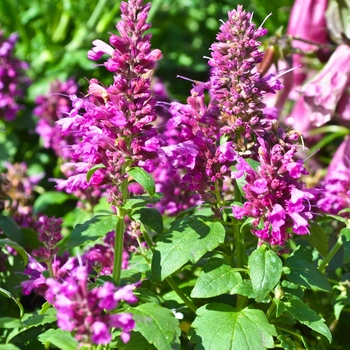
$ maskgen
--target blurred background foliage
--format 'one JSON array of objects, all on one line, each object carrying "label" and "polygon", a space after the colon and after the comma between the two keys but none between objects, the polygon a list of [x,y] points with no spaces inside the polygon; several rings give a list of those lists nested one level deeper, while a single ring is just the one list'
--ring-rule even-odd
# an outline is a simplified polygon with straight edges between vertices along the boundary
[{"label": "blurred background foliage", "polygon": [[[113,75],[97,63],[87,59],[87,52],[91,49],[93,40],[98,39],[108,42],[110,33],[117,33],[115,25],[120,18],[120,1],[106,0],[0,0],[0,28],[7,36],[14,32],[20,34],[16,47],[16,54],[18,58],[29,63],[28,75],[32,81],[26,95],[25,107],[18,115],[15,121],[0,125],[0,129],[6,129],[6,133],[0,133],[0,171],[2,161],[19,162],[25,161],[28,165],[30,174],[45,171],[47,179],[51,177],[60,177],[58,166],[53,167],[55,157],[51,150],[43,148],[35,129],[37,119],[32,112],[37,95],[49,93],[49,84],[56,79],[65,80],[72,77],[79,83],[81,93],[87,93],[87,79],[96,78],[106,85],[112,84]],[[274,34],[279,27],[286,27],[293,0],[254,0],[250,1],[216,0],[153,0],[150,15],[153,48],[159,48],[164,54],[155,73],[165,84],[172,99],[185,102],[191,88],[191,83],[175,76],[180,75],[204,82],[208,76],[208,68],[206,56],[210,56],[210,47],[215,38],[222,20],[227,20],[227,12],[241,4],[248,11],[254,12],[254,22],[259,26],[269,13],[273,13],[263,25],[269,29],[269,36]],[[54,183],[44,180],[40,183],[47,189],[53,189]]]}]

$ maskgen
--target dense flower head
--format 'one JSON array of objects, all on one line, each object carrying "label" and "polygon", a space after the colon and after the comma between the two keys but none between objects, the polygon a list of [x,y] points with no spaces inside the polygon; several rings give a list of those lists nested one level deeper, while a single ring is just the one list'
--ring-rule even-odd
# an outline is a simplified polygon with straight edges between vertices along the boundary
[{"label": "dense flower head", "polygon": [[3,118],[8,121],[12,121],[15,117],[17,113],[21,108],[20,104],[16,100],[23,97],[24,87],[29,84],[29,79],[24,76],[24,71],[28,68],[28,64],[17,59],[14,55],[14,48],[18,38],[18,35],[14,33],[7,38],[5,38],[3,32],[0,30],[0,118]]},{"label": "dense flower head", "polygon": [[246,201],[242,207],[235,205],[233,208],[233,213],[236,218],[241,219],[245,216],[255,218],[251,232],[261,240],[267,242],[273,245],[284,245],[292,233],[303,235],[308,234],[309,220],[313,218],[310,201],[316,197],[312,190],[304,190],[301,185],[300,180],[301,176],[307,174],[302,162],[293,160],[296,150],[295,146],[286,151],[282,145],[276,144],[271,147],[261,138],[257,138],[260,145],[259,152],[259,167],[255,170],[242,158],[239,159],[236,167],[238,171],[232,174],[235,179],[245,174],[245,179],[247,183],[243,186]]},{"label": "dense flower head", "polygon": [[[121,5],[122,19],[117,25],[120,36],[112,34],[110,38],[110,45],[98,40],[94,41],[94,47],[88,54],[89,58],[96,60],[101,58],[105,53],[110,56],[105,65],[107,69],[115,74],[113,84],[107,87],[103,86],[95,79],[91,79],[87,96],[82,98],[72,95],[73,108],[68,117],[57,122],[62,128],[63,134],[75,133],[77,129],[82,141],[72,146],[73,158],[81,161],[76,176],[71,176],[68,180],[70,190],[87,187],[93,185],[107,184],[111,189],[107,192],[112,194],[111,202],[116,202],[121,194],[113,190],[127,179],[126,168],[136,164],[141,166],[148,171],[153,171],[156,166],[159,148],[163,143],[152,124],[156,118],[155,107],[156,101],[151,91],[151,71],[155,66],[156,61],[161,58],[161,51],[150,49],[150,41],[151,35],[144,32],[151,27],[146,21],[151,4],[143,5],[141,0],[133,0]],[[95,165],[101,166],[92,176],[88,184],[86,180],[86,173]]]},{"label": "dense flower head", "polygon": [[39,119],[35,130],[42,137],[44,147],[53,149],[56,155],[66,159],[71,159],[71,149],[67,145],[73,141],[79,141],[74,139],[74,136],[67,137],[62,137],[60,127],[54,123],[72,110],[72,105],[68,95],[77,94],[78,90],[76,83],[73,79],[69,79],[63,82],[58,80],[51,83],[49,93],[46,95],[40,95],[35,99],[36,107],[33,112]]},{"label": "dense flower head", "polygon": [[71,274],[63,280],[57,280],[50,278],[46,282],[48,286],[45,296],[50,303],[57,309],[57,322],[59,327],[64,330],[75,332],[75,338],[83,344],[107,344],[112,340],[111,333],[112,328],[122,328],[121,339],[125,342],[129,341],[130,337],[130,331],[136,326],[131,314],[125,313],[112,313],[111,311],[115,309],[121,300],[123,300],[128,303],[135,303],[137,300],[132,291],[135,286],[129,285],[118,288],[108,281],[101,286],[89,289],[87,284],[88,278],[88,270],[86,266],[78,266],[72,270]]},{"label": "dense flower head", "polygon": [[243,10],[241,5],[237,9],[229,12],[228,21],[222,24],[216,42],[211,45],[212,56],[208,63],[213,68],[211,74],[209,86],[209,91],[211,98],[211,104],[218,117],[221,121],[222,126],[226,126],[226,133],[230,129],[233,131],[240,129],[248,132],[259,125],[259,120],[264,118],[262,111],[265,105],[262,101],[264,95],[268,93],[274,93],[282,88],[282,85],[273,73],[265,77],[261,77],[255,66],[262,61],[263,53],[258,50],[260,43],[258,39],[266,34],[267,30],[261,27],[256,28],[255,24],[252,21],[252,14]]}]

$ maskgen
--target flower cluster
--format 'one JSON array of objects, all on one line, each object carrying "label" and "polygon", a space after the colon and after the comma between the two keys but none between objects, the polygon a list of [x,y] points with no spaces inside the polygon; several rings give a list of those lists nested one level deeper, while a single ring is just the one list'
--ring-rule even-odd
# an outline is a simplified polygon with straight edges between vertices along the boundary
[{"label": "flower cluster", "polygon": [[18,38],[17,34],[12,34],[6,39],[0,30],[0,118],[4,119],[8,121],[12,121],[21,107],[17,102],[17,99],[23,97],[23,87],[29,84],[29,80],[25,78],[23,73],[28,67],[27,63],[18,60],[14,55],[14,48]]},{"label": "flower cluster", "polygon": [[72,270],[71,275],[61,282],[51,278],[47,280],[48,289],[45,294],[46,299],[57,309],[57,322],[59,327],[64,330],[75,332],[75,337],[79,342],[87,344],[108,344],[111,340],[111,328],[122,328],[121,338],[125,343],[129,341],[130,337],[130,331],[136,326],[131,314],[125,313],[112,313],[122,299],[128,303],[135,303],[137,299],[132,292],[135,286],[129,285],[117,289],[111,282],[106,282],[101,286],[88,290],[88,271],[86,266],[79,266]]},{"label": "flower cluster", "polygon": [[51,84],[49,94],[47,95],[40,95],[35,99],[36,107],[33,112],[39,119],[35,130],[42,137],[44,147],[53,149],[56,155],[66,160],[71,159],[71,150],[67,145],[79,141],[73,137],[75,136],[66,137],[62,137],[60,128],[54,123],[58,120],[65,116],[73,108],[69,96],[72,95],[77,94],[78,88],[74,80],[70,79],[62,83],[59,79]]},{"label": "flower cluster", "polygon": [[[73,108],[68,117],[57,122],[62,128],[63,134],[68,134],[72,131],[79,130],[80,143],[73,145],[73,157],[82,161],[76,167],[77,174],[68,178],[68,188],[73,191],[79,187],[85,188],[91,185],[107,184],[111,202],[119,203],[121,196],[119,185],[128,177],[126,173],[128,167],[136,164],[143,167],[148,171],[154,171],[161,139],[157,135],[156,129],[151,124],[156,118],[155,107],[156,101],[151,92],[151,81],[150,74],[161,54],[160,50],[151,50],[150,39],[152,35],[144,33],[151,27],[146,21],[150,4],[143,5],[141,0],[133,0],[126,3],[122,2],[121,7],[122,19],[116,26],[121,36],[111,34],[109,45],[99,40],[93,41],[94,47],[88,54],[89,59],[97,60],[107,53],[110,57],[105,64],[106,69],[114,73],[114,83],[108,87],[101,86],[96,79],[91,79],[87,97],[82,99],[72,96]],[[92,167],[97,165],[99,169],[93,173],[88,184],[86,180],[86,174]]]},{"label": "flower cluster", "polygon": [[294,162],[293,157],[296,151],[296,146],[287,151],[279,144],[275,144],[271,149],[268,145],[262,138],[258,138],[259,146],[259,166],[255,171],[243,158],[239,158],[237,166],[238,172],[231,175],[235,178],[241,177],[245,172],[245,179],[247,183],[242,187],[247,200],[242,207],[235,205],[233,208],[233,214],[237,219],[241,219],[245,216],[254,218],[252,231],[261,241],[265,241],[273,245],[279,245],[283,246],[292,233],[303,235],[308,234],[309,220],[313,218],[310,201],[316,197],[312,190],[304,190],[300,182],[301,175],[308,174],[300,161]]}]

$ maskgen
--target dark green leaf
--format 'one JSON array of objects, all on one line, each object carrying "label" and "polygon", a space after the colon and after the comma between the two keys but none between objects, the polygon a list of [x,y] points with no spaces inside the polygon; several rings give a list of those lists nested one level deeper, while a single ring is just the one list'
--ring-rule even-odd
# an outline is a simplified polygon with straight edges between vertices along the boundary
[{"label": "dark green leaf", "polygon": [[165,350],[180,349],[179,337],[181,332],[179,326],[179,322],[171,311],[155,303],[146,303],[130,309],[126,311],[132,313],[136,324],[134,331],[140,332],[147,340],[150,344],[154,344],[155,347],[160,350]]},{"label": "dark green leaf", "polygon": [[131,215],[134,220],[143,224],[149,227],[160,235],[163,231],[163,223],[162,216],[159,212],[158,210],[151,208],[142,208],[132,211]]},{"label": "dark green leaf", "polygon": [[24,245],[24,239],[22,231],[20,229],[17,224],[11,217],[0,215],[0,229],[2,229],[6,237],[19,244],[20,245]]},{"label": "dark green leaf", "polygon": [[23,247],[22,247],[15,242],[12,241],[8,239],[0,239],[0,247],[3,246],[7,245],[10,246],[18,252],[21,256],[23,260],[24,266],[26,266],[28,262],[28,255]]},{"label": "dark green leaf", "polygon": [[126,343],[125,343],[120,339],[117,341],[115,350],[116,349],[121,350],[141,350],[139,349],[145,350],[149,350],[154,349],[154,346],[148,342],[144,336],[141,333],[132,331],[131,333],[130,331],[130,340]]},{"label": "dark green leaf", "polygon": [[34,215],[44,211],[46,208],[54,204],[61,204],[70,199],[74,198],[74,196],[61,192],[49,191],[42,194],[38,197],[34,203],[33,208]]},{"label": "dark green leaf", "polygon": [[22,231],[24,238],[25,242],[25,246],[28,250],[28,248],[33,249],[38,249],[39,247],[43,247],[44,245],[38,238],[38,233],[32,229],[30,228],[25,227],[21,227],[20,230]]},{"label": "dark green leaf", "polygon": [[277,284],[281,278],[283,265],[281,259],[272,251],[268,249],[267,250],[265,246],[261,246],[251,253],[248,260],[249,269],[249,273],[251,280],[253,289],[257,303],[264,300]]},{"label": "dark green leaf", "polygon": [[13,296],[10,292],[2,288],[0,288],[0,294],[6,297],[11,299],[16,303],[20,310],[20,317],[22,317],[24,310],[22,305],[18,299]]},{"label": "dark green leaf", "polygon": [[52,323],[57,321],[56,311],[57,310],[53,308],[49,308],[45,314],[25,314],[22,319],[22,325],[26,327],[30,327]]},{"label": "dark green leaf", "polygon": [[88,184],[90,180],[93,175],[98,169],[105,168],[106,166],[102,164],[97,164],[95,165],[89,169],[89,170],[86,175],[86,180]]},{"label": "dark green leaf", "polygon": [[274,298],[273,300],[274,300],[276,307],[276,318],[280,317],[283,313],[285,311],[285,307],[283,302],[279,299]]},{"label": "dark green leaf", "polygon": [[71,336],[70,332],[62,330],[63,329],[49,329],[44,333],[38,336],[38,340],[43,344],[46,345],[47,343],[51,343],[59,349],[64,350],[75,350],[79,348],[79,343]]},{"label": "dark green leaf", "polygon": [[164,279],[183,266],[186,262],[190,261],[193,263],[197,262],[206,252],[211,251],[216,248],[219,244],[224,242],[225,232],[225,228],[221,223],[209,221],[207,217],[194,216],[188,218],[180,219],[173,222],[167,234],[161,236],[157,244],[153,255],[152,266],[152,272],[155,279],[159,281]]},{"label": "dark green leaf", "polygon": [[304,235],[303,238],[305,238],[324,258],[327,254],[329,249],[328,242],[328,237],[322,227],[315,222],[309,222],[310,227],[309,230],[310,231],[310,235]]},{"label": "dark green leaf", "polygon": [[82,224],[78,224],[73,230],[67,243],[67,248],[75,247],[86,244],[86,243],[93,242],[100,238],[104,236],[109,232],[114,230],[116,226],[118,219],[117,215],[98,215]]},{"label": "dark green leaf", "polygon": [[349,304],[349,297],[347,294],[349,293],[345,292],[347,293],[342,293],[340,294],[335,298],[333,303],[334,313],[336,319],[339,320],[340,314],[344,307],[348,304]]},{"label": "dark green leaf", "polygon": [[324,319],[320,317],[317,313],[299,299],[294,298],[284,302],[287,312],[295,319],[305,325],[326,337],[331,344],[332,336],[329,329],[325,323],[324,324]]},{"label": "dark green leaf", "polygon": [[344,263],[348,263],[350,260],[350,228],[343,228],[340,232],[343,244],[344,259]]},{"label": "dark green leaf", "polygon": [[155,186],[154,181],[152,176],[143,169],[139,167],[133,167],[127,171],[128,174],[133,177],[136,182],[138,183],[149,193],[150,197],[153,197],[155,193]]},{"label": "dark green leaf", "polygon": [[297,298],[302,299],[304,294],[303,290],[302,289],[299,285],[292,283],[286,280],[285,279],[282,283],[283,290],[284,292],[297,297]]},{"label": "dark green leaf", "polygon": [[242,349],[247,350],[263,350],[274,347],[274,343],[273,336],[277,335],[276,331],[274,326],[268,323],[265,315],[261,310],[245,308],[238,312],[232,307],[226,304],[217,303],[214,303],[203,306],[197,310],[197,317],[192,325],[194,330],[190,340],[196,344],[195,350],[217,350],[219,349],[232,350]]},{"label": "dark green leaf", "polygon": [[280,340],[282,348],[286,350],[297,350],[297,347],[293,341],[288,337],[284,335],[280,335],[276,338],[279,340]]},{"label": "dark green leaf", "polygon": [[327,279],[317,270],[316,266],[312,262],[310,254],[305,247],[299,246],[287,259],[285,264],[287,268],[283,270],[289,280],[292,282],[313,290],[319,290],[331,293],[332,289]]},{"label": "dark green leaf", "polygon": [[241,275],[235,271],[227,264],[221,259],[217,258],[213,258],[204,266],[195,286],[191,293],[191,298],[207,298],[231,292],[232,288],[242,281]]}]

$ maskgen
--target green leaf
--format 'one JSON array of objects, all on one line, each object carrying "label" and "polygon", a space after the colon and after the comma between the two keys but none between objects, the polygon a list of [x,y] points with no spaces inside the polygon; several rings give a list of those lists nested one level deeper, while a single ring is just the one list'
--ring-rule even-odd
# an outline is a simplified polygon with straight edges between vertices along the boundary
[{"label": "green leaf", "polygon": [[299,246],[286,260],[285,266],[288,268],[283,270],[289,280],[292,282],[313,290],[319,290],[332,293],[332,289],[327,279],[318,271],[316,267],[313,263],[311,259],[311,255],[305,247]]},{"label": "green leaf", "polygon": [[62,330],[63,329],[50,329],[45,332],[44,333],[39,335],[38,338],[39,341],[46,346],[48,342],[49,343],[53,344],[55,346],[59,349],[64,350],[75,350],[79,348],[79,344],[70,334],[70,332]]},{"label": "green leaf", "polygon": [[232,269],[229,265],[225,263],[223,259],[213,258],[204,266],[195,286],[191,293],[191,298],[207,298],[216,296],[230,292],[232,288],[242,281],[242,278],[240,274]]},{"label": "green leaf", "polygon": [[6,246],[6,245],[10,246],[18,252],[21,256],[23,260],[24,266],[26,266],[28,262],[28,256],[24,248],[19,245],[15,242],[12,241],[8,239],[0,239],[0,247],[2,246]]},{"label": "green leaf", "polygon": [[21,350],[21,349],[12,344],[8,344],[4,345],[0,345],[0,350]]},{"label": "green leaf", "polygon": [[340,232],[343,244],[344,264],[349,262],[350,260],[350,228],[343,228]]},{"label": "green leaf", "polygon": [[134,331],[140,332],[147,340],[150,344],[154,344],[155,347],[160,350],[165,350],[180,349],[179,337],[181,333],[179,326],[179,322],[171,311],[155,303],[146,303],[130,309],[126,311],[133,314],[136,325]]},{"label": "green leaf", "polygon": [[78,224],[73,230],[67,243],[67,248],[83,245],[89,242],[93,242],[100,238],[104,236],[109,232],[114,230],[116,226],[118,219],[117,215],[98,215],[93,218],[87,221],[83,224]]},{"label": "green leaf", "polygon": [[295,319],[301,323],[307,326],[320,334],[325,336],[328,340],[331,344],[332,336],[328,327],[324,322],[325,320],[322,318],[313,310],[306,304],[299,299],[293,298],[284,303],[287,312]]},{"label": "green leaf", "polygon": [[281,341],[281,346],[286,350],[297,350],[297,348],[294,342],[288,337],[284,335],[280,335],[276,338]]},{"label": "green leaf", "polygon": [[230,294],[237,294],[248,297],[249,298],[255,298],[255,293],[254,293],[252,285],[251,280],[243,280],[235,286],[231,291]]},{"label": "green leaf", "polygon": [[42,194],[38,197],[34,203],[33,208],[33,212],[34,214],[38,214],[39,212],[43,212],[46,208],[54,204],[61,204],[70,199],[74,198],[74,196],[62,192],[50,191],[49,191]]},{"label": "green leaf", "polygon": [[159,212],[158,210],[151,208],[140,208],[142,209],[137,209],[133,211],[132,211],[131,215],[134,220],[143,224],[149,227],[157,233],[162,235],[163,229],[163,223],[162,216]]},{"label": "green leaf", "polygon": [[230,305],[218,303],[213,303],[203,306],[197,310],[197,317],[192,325],[194,330],[190,340],[196,344],[195,350],[217,350],[219,349],[232,350],[242,349],[247,350],[263,350],[267,348],[274,348],[274,343],[273,336],[277,335],[274,325],[269,324],[265,315],[262,310],[245,308],[238,312]]},{"label": "green leaf", "polygon": [[8,291],[2,288],[0,288],[0,294],[6,297],[11,299],[16,303],[20,310],[20,317],[22,317],[24,312],[23,306],[22,305],[19,300],[18,300]]},{"label": "green leaf", "polygon": [[48,323],[52,323],[57,321],[57,317],[56,314],[57,312],[55,308],[49,308],[45,314],[25,314],[22,319],[22,325],[26,327],[31,327],[48,324]]},{"label": "green leaf", "polygon": [[2,229],[5,236],[12,240],[20,245],[24,245],[24,239],[23,234],[16,222],[10,217],[6,216],[0,215],[0,229]]},{"label": "green leaf", "polygon": [[[245,193],[243,189],[243,186],[247,183],[245,179],[245,175],[244,175],[239,178],[235,179],[235,180],[240,191],[243,197],[245,196]],[[254,171],[257,171],[260,165],[260,163],[252,159],[245,159],[245,160],[251,167]],[[231,169],[233,172],[237,171],[236,167],[232,165]]]},{"label": "green leaf", "polygon": [[251,253],[248,260],[249,272],[256,301],[260,302],[264,300],[277,284],[281,278],[283,266],[281,259],[272,251],[268,249],[267,250],[265,246],[261,246]]},{"label": "green leaf", "polygon": [[102,164],[98,164],[94,166],[89,169],[86,175],[86,180],[88,184],[90,180],[93,175],[97,170],[102,168],[106,168],[106,166]]},{"label": "green leaf", "polygon": [[134,178],[134,180],[138,183],[149,193],[150,197],[153,197],[155,193],[155,184],[152,176],[143,169],[139,167],[134,167],[128,170],[127,169],[127,173]]},{"label": "green leaf", "polygon": [[28,246],[31,249],[38,249],[39,247],[43,247],[44,245],[38,238],[38,233],[32,229],[30,228],[25,227],[21,227],[20,230],[22,231],[24,238],[25,242],[25,246],[28,250]]},{"label": "green leaf", "polygon": [[328,242],[328,237],[323,228],[315,222],[309,222],[310,228],[309,226],[310,235],[304,235],[303,238],[309,242],[312,247],[314,247],[324,258],[327,254],[329,249]]},{"label": "green leaf", "polygon": [[114,349],[123,350],[141,350],[139,349],[145,350],[149,350],[154,349],[153,345],[148,343],[146,339],[141,333],[132,331],[131,333],[130,331],[130,340],[126,343],[125,343],[120,339],[118,339],[117,344],[116,342],[115,347],[111,347]]},{"label": "green leaf", "polygon": [[333,305],[335,318],[338,320],[339,320],[340,314],[344,307],[348,304],[349,304],[349,296],[346,294],[348,293],[341,293],[341,294],[337,296],[334,300]]},{"label": "green leaf", "polygon": [[221,223],[217,222],[208,221],[208,218],[199,216],[193,216],[175,220],[172,224],[167,234],[161,236],[157,244],[153,255],[152,264],[152,272],[155,279],[159,281],[163,280],[181,267],[190,260],[193,263],[197,262],[206,252],[211,251],[216,248],[219,244],[224,242],[225,234],[225,228]]},{"label": "green leaf", "polygon": [[7,317],[4,317],[0,318],[0,328],[4,328],[8,329],[17,328],[23,327],[23,326],[22,322],[19,319],[15,318]]}]

